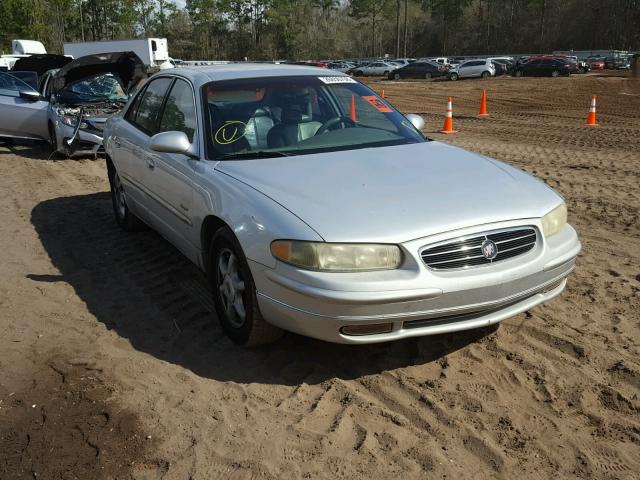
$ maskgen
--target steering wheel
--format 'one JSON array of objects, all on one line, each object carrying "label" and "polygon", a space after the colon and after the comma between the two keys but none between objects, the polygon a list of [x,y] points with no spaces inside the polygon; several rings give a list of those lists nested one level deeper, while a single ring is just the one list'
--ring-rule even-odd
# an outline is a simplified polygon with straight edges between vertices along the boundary
[{"label": "steering wheel", "polygon": [[350,117],[344,116],[340,116],[338,117],[334,117],[325,122],[317,131],[315,135],[321,135],[327,132],[333,126],[341,124],[345,126],[355,127],[356,123]]}]

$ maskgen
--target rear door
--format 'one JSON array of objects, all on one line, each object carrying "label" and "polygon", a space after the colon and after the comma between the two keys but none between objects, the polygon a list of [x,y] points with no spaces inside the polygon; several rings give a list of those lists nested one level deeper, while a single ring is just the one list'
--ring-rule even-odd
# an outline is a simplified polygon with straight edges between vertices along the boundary
[{"label": "rear door", "polygon": [[43,140],[48,139],[47,117],[49,102],[41,98],[28,99],[21,96],[21,92],[36,92],[35,89],[9,72],[0,72],[0,136]]}]

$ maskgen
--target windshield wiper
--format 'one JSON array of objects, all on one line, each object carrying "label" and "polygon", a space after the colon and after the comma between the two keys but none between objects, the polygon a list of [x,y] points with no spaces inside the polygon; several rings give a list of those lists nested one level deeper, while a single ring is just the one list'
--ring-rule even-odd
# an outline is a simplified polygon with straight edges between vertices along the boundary
[{"label": "windshield wiper", "polygon": [[223,160],[230,160],[253,159],[269,158],[280,157],[288,157],[293,155],[291,154],[278,151],[271,151],[260,150],[254,151],[224,154],[218,159]]}]

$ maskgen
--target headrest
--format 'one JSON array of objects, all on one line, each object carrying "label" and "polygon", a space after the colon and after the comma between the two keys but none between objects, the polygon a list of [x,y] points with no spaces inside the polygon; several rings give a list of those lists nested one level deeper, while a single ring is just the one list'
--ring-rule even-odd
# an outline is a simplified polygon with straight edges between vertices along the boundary
[{"label": "headrest", "polygon": [[283,109],[281,119],[284,124],[294,124],[303,123],[311,121],[311,117],[308,115],[304,115],[301,111],[293,109]]}]

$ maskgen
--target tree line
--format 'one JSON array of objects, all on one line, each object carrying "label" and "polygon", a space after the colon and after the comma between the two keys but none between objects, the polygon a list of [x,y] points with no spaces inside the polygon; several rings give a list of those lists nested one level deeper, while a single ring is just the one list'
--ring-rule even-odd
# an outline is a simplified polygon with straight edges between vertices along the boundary
[{"label": "tree line", "polygon": [[189,60],[248,60],[357,58],[384,56],[408,57],[512,53],[529,53],[565,50],[609,49],[640,50],[640,0],[246,0],[0,0],[0,51],[9,52],[11,39],[33,39],[42,41],[50,52],[61,53],[64,42],[156,37],[167,37],[171,57]]}]

